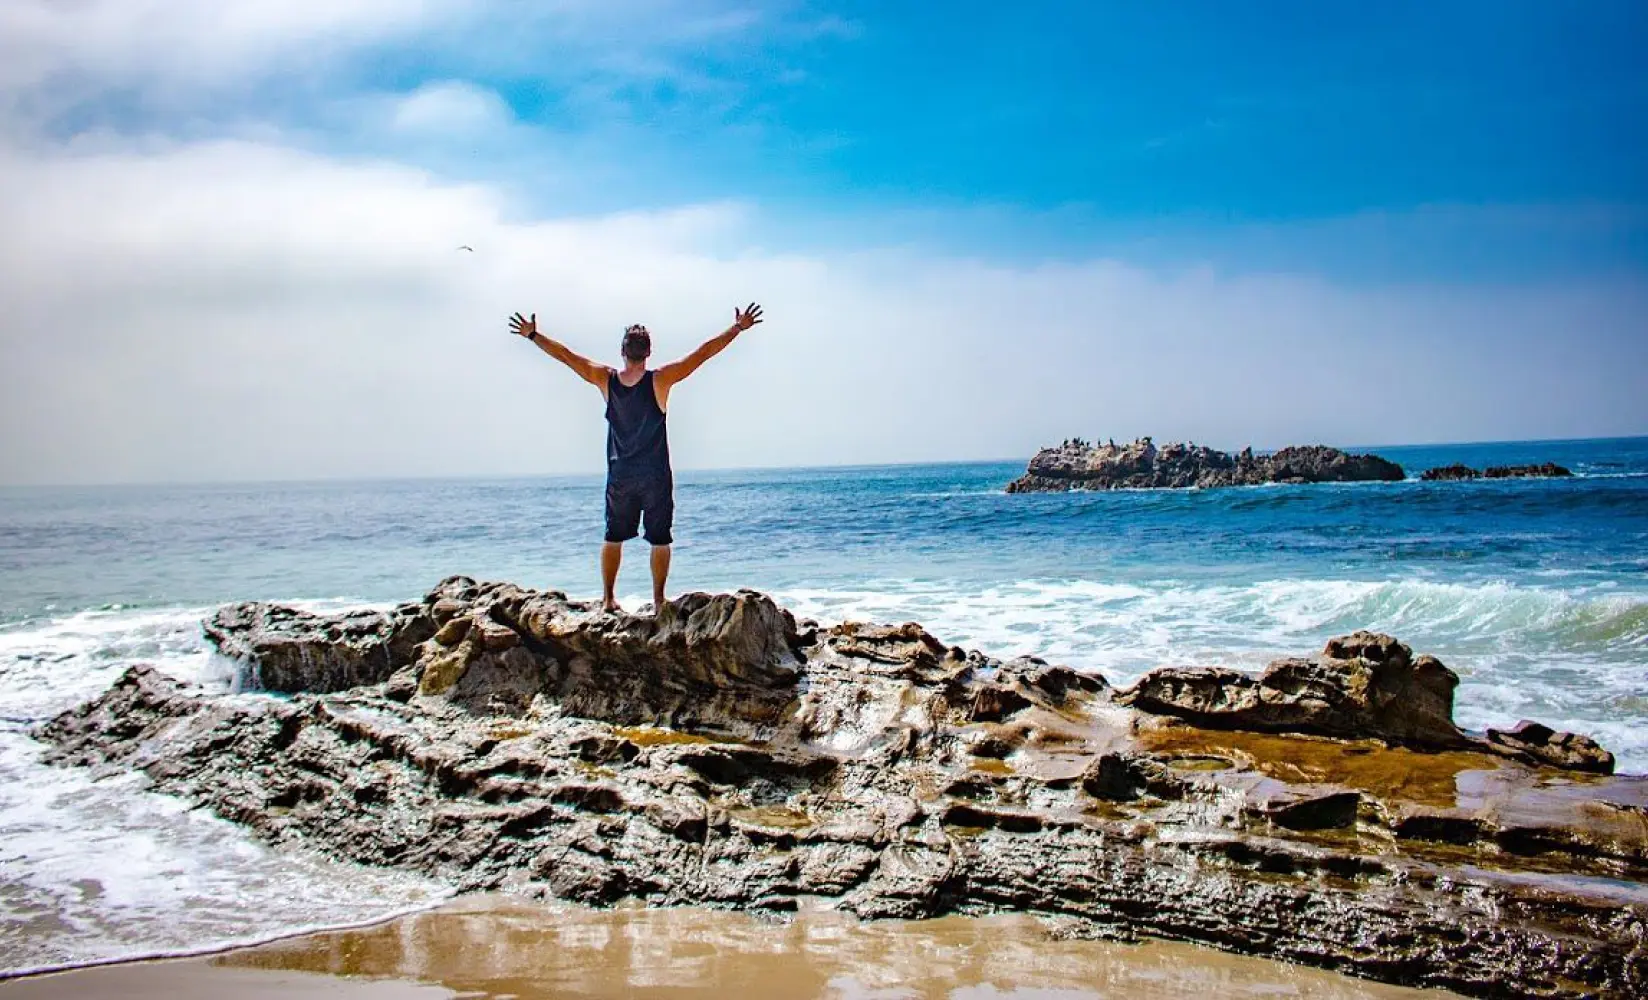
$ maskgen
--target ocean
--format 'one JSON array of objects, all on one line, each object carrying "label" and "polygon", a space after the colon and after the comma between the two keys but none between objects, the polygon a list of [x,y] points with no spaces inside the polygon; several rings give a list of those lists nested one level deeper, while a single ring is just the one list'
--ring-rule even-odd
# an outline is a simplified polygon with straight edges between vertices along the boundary
[{"label": "ocean", "polygon": [[[1617,754],[1622,772],[1648,773],[1648,438],[1372,448],[1410,471],[1408,482],[1007,496],[1001,489],[1024,469],[1022,461],[909,466],[678,473],[674,592],[750,588],[766,591],[805,618],[920,622],[944,640],[1004,656],[1030,653],[1127,682],[1157,664],[1221,664],[1258,670],[1273,657],[1315,652],[1327,637],[1363,627],[1389,632],[1460,673],[1455,715],[1468,729],[1532,719],[1594,736]],[[18,970],[184,951],[371,919],[432,904],[446,891],[430,881],[261,845],[230,824],[144,789],[140,778],[47,768],[30,733],[41,721],[101,691],[131,663],[145,662],[228,693],[238,690],[235,666],[211,655],[198,630],[201,617],[222,602],[256,598],[330,609],[411,600],[451,573],[597,596],[602,484],[599,477],[0,489],[0,969]],[[1574,479],[1423,483],[1420,470],[1459,461],[1475,466],[1551,461],[1573,469]],[[648,600],[645,549],[631,545],[619,592],[632,611]]]}]

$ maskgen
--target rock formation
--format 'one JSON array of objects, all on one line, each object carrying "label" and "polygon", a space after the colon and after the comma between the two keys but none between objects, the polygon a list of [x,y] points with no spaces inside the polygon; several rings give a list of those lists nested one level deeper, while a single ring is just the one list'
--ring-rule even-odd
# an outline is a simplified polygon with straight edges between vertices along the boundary
[{"label": "rock formation", "polygon": [[1481,477],[1481,473],[1474,468],[1458,463],[1447,466],[1430,468],[1423,473],[1420,478],[1425,481],[1455,481],[1476,479]]},{"label": "rock formation", "polygon": [[1485,469],[1483,473],[1484,478],[1494,479],[1509,478],[1554,478],[1571,477],[1572,473],[1568,468],[1550,462],[1537,465],[1533,464],[1512,466],[1496,466]]},{"label": "rock formation", "polygon": [[1590,740],[1532,724],[1478,738],[1452,724],[1453,673],[1389,637],[1362,632],[1331,641],[1319,656],[1278,661],[1258,677],[1221,668],[1159,669],[1119,693],[1098,676],[1028,658],[1005,661],[945,644],[915,624],[814,627],[755,593],[680,598],[655,619],[608,614],[559,594],[456,578],[394,611],[323,618],[254,603],[215,614],[207,634],[285,696],[215,696],[135,666],[101,697],[50,722],[39,733],[59,764],[145,771],[153,785],[246,825],[271,843],[313,846],[358,862],[416,869],[466,890],[501,889],[605,905],[622,899],[774,910],[831,907],[871,918],[1019,910],[1059,917],[1062,927],[1097,936],[1156,935],[1481,996],[1644,996],[1648,980],[1648,779],[1607,775],[1613,761]]},{"label": "rock formation", "polygon": [[1177,488],[1267,484],[1372,481],[1397,481],[1405,478],[1401,467],[1375,455],[1355,455],[1324,446],[1286,447],[1273,454],[1256,456],[1248,448],[1234,456],[1202,445],[1172,443],[1158,449],[1148,437],[1132,443],[1093,445],[1076,438],[1036,453],[1025,474],[1006,488],[1009,493],[1066,491],[1074,489]]},{"label": "rock formation", "polygon": [[1547,462],[1541,465],[1495,466],[1479,472],[1474,468],[1457,463],[1449,466],[1432,468],[1422,474],[1420,479],[1428,481],[1443,481],[1466,480],[1481,478],[1495,479],[1512,478],[1555,478],[1572,476],[1571,470],[1554,463]]},{"label": "rock formation", "polygon": [[1525,720],[1509,731],[1487,729],[1487,738],[1492,743],[1528,754],[1540,762],[1567,769],[1612,775],[1615,763],[1614,757],[1593,740],[1583,735],[1557,732],[1537,722]]},{"label": "rock formation", "polygon": [[1352,738],[1373,738],[1432,750],[1463,747],[1468,741],[1452,722],[1453,692],[1459,679],[1432,656],[1413,657],[1410,648],[1387,636],[1364,631],[1331,640],[1320,658],[1275,660],[1257,679],[1237,671],[1202,668],[1165,668],[1150,672],[1116,701],[1154,713],[1178,717],[1202,727],[1267,732],[1313,733]]}]

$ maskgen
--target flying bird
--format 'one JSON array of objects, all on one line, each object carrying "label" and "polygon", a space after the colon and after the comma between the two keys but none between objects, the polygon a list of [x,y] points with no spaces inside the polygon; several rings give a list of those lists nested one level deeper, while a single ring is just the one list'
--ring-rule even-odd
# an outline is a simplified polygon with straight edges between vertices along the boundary
[{"label": "flying bird", "polygon": [[473,252],[473,247],[466,245],[460,245],[455,249],[471,252]]}]

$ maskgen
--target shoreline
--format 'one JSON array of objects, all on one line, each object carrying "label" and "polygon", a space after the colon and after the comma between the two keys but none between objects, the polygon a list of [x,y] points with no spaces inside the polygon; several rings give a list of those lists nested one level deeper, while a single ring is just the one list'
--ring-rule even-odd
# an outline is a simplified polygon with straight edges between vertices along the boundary
[{"label": "shoreline", "polygon": [[413,916],[439,909],[451,903],[458,896],[454,894],[441,899],[362,920],[306,926],[241,940],[234,940],[192,948],[168,950],[74,961],[41,966],[26,966],[14,969],[0,968],[0,986],[19,981],[95,970],[110,967],[199,960],[240,951],[260,948],[293,939],[315,935],[367,930]]},{"label": "shoreline", "polygon": [[566,904],[537,903],[495,893],[459,897],[433,908],[358,927],[305,933],[207,955],[126,961],[10,979],[7,995],[34,1000],[131,996],[369,997],[375,999],[512,996],[525,1000],[570,996],[717,996],[741,989],[765,997],[879,998],[896,988],[901,996],[1058,997],[1074,1000],[1112,996],[1161,1000],[1188,995],[1260,997],[1288,994],[1351,1000],[1453,997],[1449,991],[1395,986],[1277,960],[1231,954],[1208,947],[1148,937],[1132,944],[1069,936],[1075,922],[1024,915],[948,916],[929,920],[863,921],[835,912],[807,911],[783,917],[695,907],[590,909]]}]

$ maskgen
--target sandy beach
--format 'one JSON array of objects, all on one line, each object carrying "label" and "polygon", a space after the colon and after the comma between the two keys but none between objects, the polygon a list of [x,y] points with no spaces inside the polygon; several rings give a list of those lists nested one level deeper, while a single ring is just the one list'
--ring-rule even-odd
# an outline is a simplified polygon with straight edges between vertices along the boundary
[{"label": "sandy beach", "polygon": [[318,933],[209,957],[113,965],[15,981],[0,986],[7,1000],[179,997],[299,998],[324,996],[358,1000],[435,1000],[439,998],[661,997],[880,998],[1082,998],[1299,997],[1357,1000],[1452,996],[1356,980],[1323,971],[1169,942],[1122,943],[1058,939],[1059,925],[1023,916],[863,922],[832,913],[807,913],[783,919],[694,908],[597,910],[476,895],[373,927]]}]

